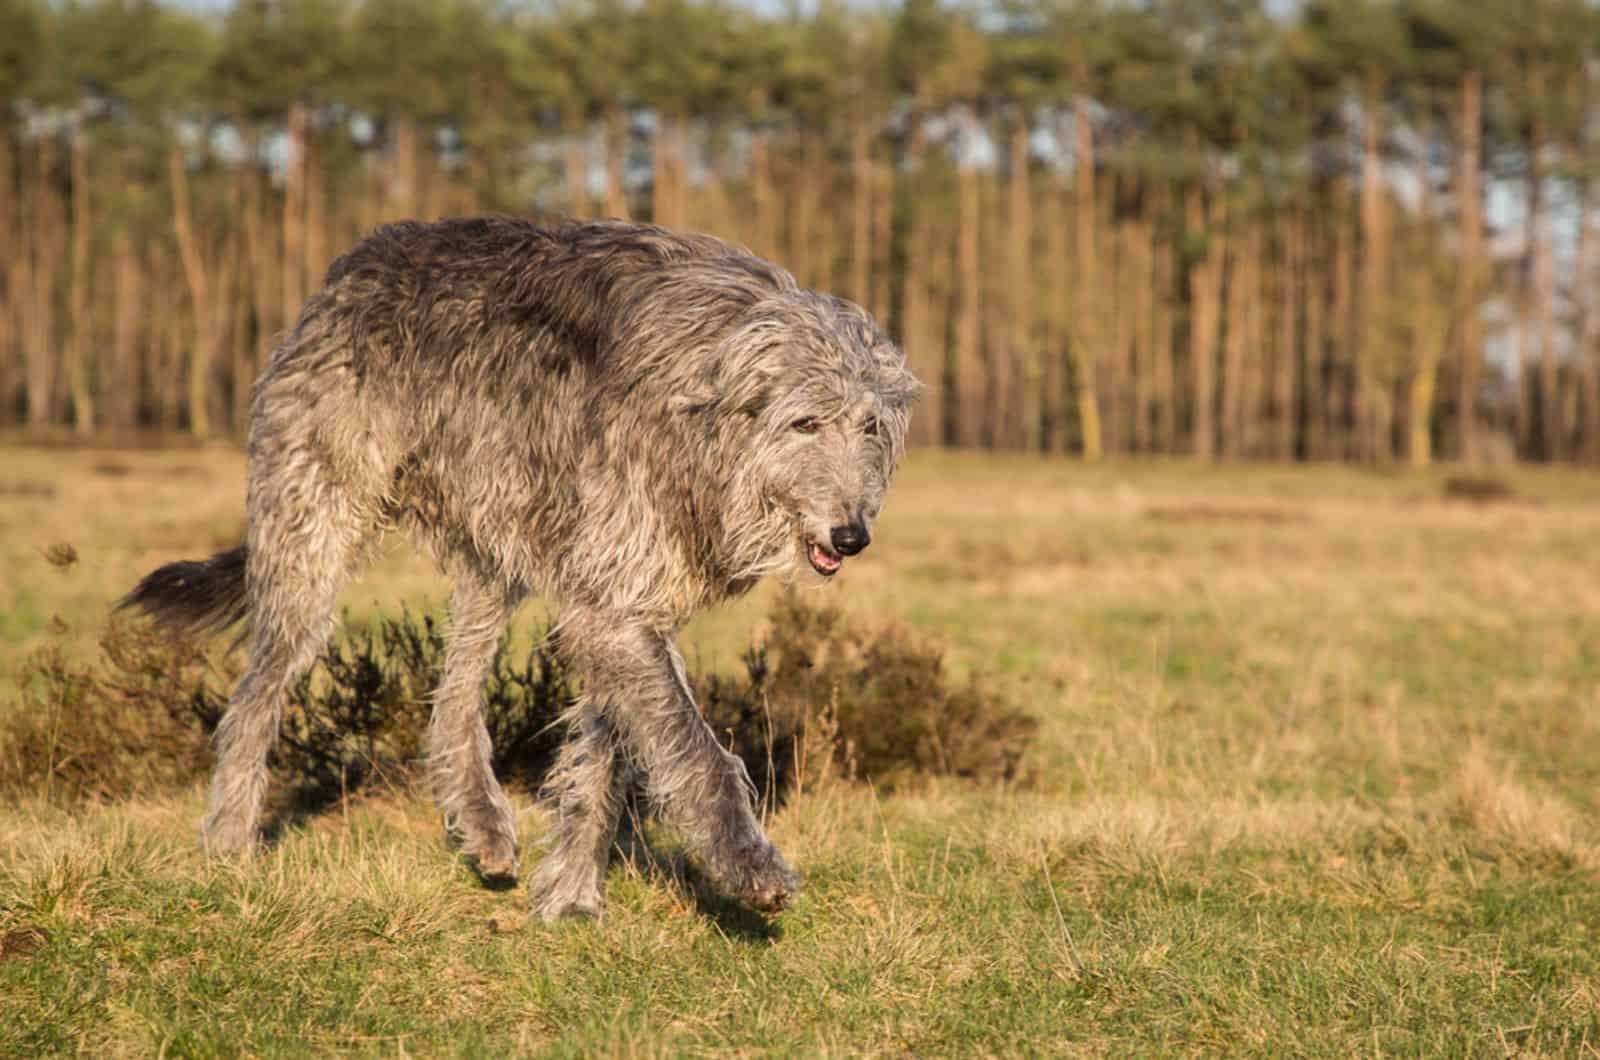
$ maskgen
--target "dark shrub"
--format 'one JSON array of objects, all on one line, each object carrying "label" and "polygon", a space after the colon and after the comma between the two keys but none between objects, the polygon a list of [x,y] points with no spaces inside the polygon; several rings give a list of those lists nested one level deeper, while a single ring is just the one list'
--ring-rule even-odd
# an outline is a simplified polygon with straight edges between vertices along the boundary
[{"label": "dark shrub", "polygon": [[[915,775],[949,775],[987,781],[1016,779],[1037,723],[999,700],[975,679],[953,685],[944,672],[940,652],[897,626],[863,630],[833,608],[811,606],[790,595],[775,603],[768,635],[745,655],[742,675],[691,677],[711,726],[746,763],[764,799],[777,802],[823,757],[832,770],[890,787]],[[118,797],[190,784],[210,769],[208,743],[238,672],[238,655],[211,656],[195,644],[131,623],[115,622],[104,636],[100,661],[74,665],[53,649],[38,655],[24,671],[22,708],[8,712],[0,729],[0,788],[69,798]],[[293,691],[272,761],[280,794],[302,810],[312,809],[378,780],[410,781],[424,745],[431,697],[444,657],[444,635],[435,620],[403,614],[336,637]],[[499,651],[485,688],[486,722],[494,742],[497,774],[508,783],[535,788],[564,736],[560,719],[576,692],[540,636],[526,652]]]}]

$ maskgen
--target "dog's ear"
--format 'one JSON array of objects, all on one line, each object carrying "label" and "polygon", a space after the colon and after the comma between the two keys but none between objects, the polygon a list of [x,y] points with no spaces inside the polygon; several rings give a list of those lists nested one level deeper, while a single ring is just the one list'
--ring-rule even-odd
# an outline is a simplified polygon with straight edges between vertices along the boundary
[{"label": "dog's ear", "polygon": [[758,363],[730,361],[719,358],[708,363],[691,377],[679,392],[669,398],[669,408],[676,415],[695,415],[718,416],[740,415],[750,418],[758,416],[769,404],[773,374]]},{"label": "dog's ear", "polygon": [[924,394],[925,386],[909,369],[903,353],[896,347],[890,346],[887,354],[879,352],[879,379],[878,384],[884,404],[908,410],[918,402]]}]

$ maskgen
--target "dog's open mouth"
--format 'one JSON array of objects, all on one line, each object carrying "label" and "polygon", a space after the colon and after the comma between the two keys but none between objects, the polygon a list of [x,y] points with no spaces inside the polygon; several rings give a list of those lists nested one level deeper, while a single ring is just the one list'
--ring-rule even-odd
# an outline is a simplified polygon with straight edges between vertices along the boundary
[{"label": "dog's open mouth", "polygon": [[816,542],[808,542],[806,551],[808,559],[813,569],[825,577],[830,577],[842,567],[843,558],[826,547]]}]

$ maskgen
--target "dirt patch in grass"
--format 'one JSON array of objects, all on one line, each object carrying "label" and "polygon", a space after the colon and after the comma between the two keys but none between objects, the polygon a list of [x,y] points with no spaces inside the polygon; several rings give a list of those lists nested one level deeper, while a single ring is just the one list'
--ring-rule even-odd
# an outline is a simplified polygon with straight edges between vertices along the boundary
[{"label": "dirt patch in grass", "polygon": [[1444,499],[1483,504],[1509,501],[1517,498],[1517,492],[1508,480],[1498,476],[1461,474],[1445,478],[1441,486],[1441,492]]}]

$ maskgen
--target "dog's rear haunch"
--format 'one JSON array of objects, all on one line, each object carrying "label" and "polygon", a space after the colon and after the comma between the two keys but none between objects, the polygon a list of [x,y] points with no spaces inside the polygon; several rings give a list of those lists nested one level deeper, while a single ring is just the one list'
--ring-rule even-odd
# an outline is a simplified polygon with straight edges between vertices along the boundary
[{"label": "dog's rear haunch", "polygon": [[175,563],[153,572],[123,601],[171,627],[200,632],[247,619],[250,662],[217,733],[218,760],[201,834],[208,850],[233,853],[253,846],[285,695],[328,637],[338,594],[386,530],[405,526],[453,579],[449,648],[429,730],[430,770],[449,833],[485,878],[513,878],[518,868],[514,815],[492,769],[480,689],[504,628],[532,590],[559,600],[558,647],[585,684],[545,792],[555,812],[554,840],[532,883],[534,907],[543,918],[603,913],[603,879],[621,807],[626,764],[639,767],[656,808],[683,829],[713,880],[757,910],[778,910],[797,893],[801,880],[761,832],[742,762],[722,749],[696,710],[673,634],[698,610],[746,591],[765,574],[828,578],[869,543],[919,389],[900,352],[857,305],[799,287],[786,271],[713,238],[624,223],[571,223],[547,228],[508,218],[385,226],[335,262],[255,385],[249,431],[246,542],[207,561]]}]

